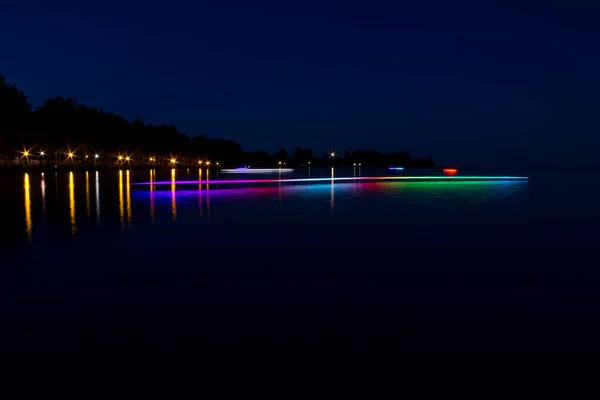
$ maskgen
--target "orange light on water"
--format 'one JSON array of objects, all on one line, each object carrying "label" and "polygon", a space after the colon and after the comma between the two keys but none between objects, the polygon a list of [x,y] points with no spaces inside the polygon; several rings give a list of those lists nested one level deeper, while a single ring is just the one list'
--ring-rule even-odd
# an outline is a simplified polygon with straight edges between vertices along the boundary
[{"label": "orange light on water", "polygon": [[451,168],[447,168],[442,170],[444,171],[443,172],[447,174],[453,175],[457,173],[458,171],[457,169]]},{"label": "orange light on water", "polygon": [[31,241],[32,235],[32,226],[31,207],[30,190],[30,186],[29,175],[25,172],[24,178],[24,182],[25,204],[25,220],[26,230],[27,236],[29,241]]}]

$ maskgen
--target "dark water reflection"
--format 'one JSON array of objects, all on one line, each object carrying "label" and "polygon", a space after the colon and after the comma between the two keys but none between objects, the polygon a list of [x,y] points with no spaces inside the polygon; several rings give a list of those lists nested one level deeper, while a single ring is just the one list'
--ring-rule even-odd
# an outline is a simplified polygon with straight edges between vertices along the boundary
[{"label": "dark water reflection", "polygon": [[[396,367],[423,371],[433,366],[424,360],[435,357],[437,370],[473,372],[472,365],[484,366],[477,373],[501,366],[524,372],[551,373],[559,360],[566,362],[597,353],[599,276],[597,259],[600,186],[597,176],[567,173],[537,174],[528,182],[320,182],[316,184],[219,185],[206,183],[218,173],[192,169],[175,171],[55,172],[1,175],[1,213],[4,231],[2,272],[4,319],[11,327],[2,334],[22,339],[9,353],[25,364],[50,365],[58,356],[75,361],[82,352],[100,364],[124,355],[137,361],[180,361],[203,354],[209,362],[218,364],[224,354],[239,361],[284,365],[291,360],[308,363],[316,359],[334,367],[376,362],[385,365],[403,355]],[[356,170],[322,170],[309,172],[318,177],[355,176]],[[594,371],[586,362],[579,363],[578,373]],[[136,185],[167,180],[167,185]],[[195,184],[179,184],[181,180],[197,180]],[[553,346],[552,358],[544,346]]]}]

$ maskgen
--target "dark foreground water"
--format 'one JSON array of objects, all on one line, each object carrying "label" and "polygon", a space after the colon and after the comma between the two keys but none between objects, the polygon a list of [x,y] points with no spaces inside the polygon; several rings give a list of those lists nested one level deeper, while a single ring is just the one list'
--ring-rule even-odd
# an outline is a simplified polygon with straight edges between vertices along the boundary
[{"label": "dark foreground water", "polygon": [[[262,368],[383,369],[414,373],[455,374],[598,374],[600,320],[599,316],[600,180],[597,173],[532,173],[529,182],[359,182],[306,184],[138,186],[134,183],[172,179],[171,171],[92,172],[0,175],[2,236],[1,278],[2,364],[28,371],[83,371],[216,368],[223,367]],[[175,179],[198,180],[198,171],[178,170]],[[336,175],[352,175],[352,171],[336,171]],[[314,175],[329,176],[327,170]]]}]

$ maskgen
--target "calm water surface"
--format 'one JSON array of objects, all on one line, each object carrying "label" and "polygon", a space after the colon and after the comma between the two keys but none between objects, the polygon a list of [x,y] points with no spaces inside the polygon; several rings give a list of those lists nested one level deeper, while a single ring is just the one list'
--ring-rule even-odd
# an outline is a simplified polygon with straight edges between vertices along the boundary
[{"label": "calm water surface", "polygon": [[[597,173],[532,173],[530,181],[458,182],[386,182],[238,185],[206,185],[207,170],[143,171],[13,173],[1,175],[0,219],[3,227],[1,285],[4,361],[39,369],[100,368],[107,365],[147,367],[154,364],[210,366],[314,366],[340,368],[394,368],[415,372],[465,373],[508,372],[531,374],[597,373],[600,277],[598,257],[600,210],[600,180]],[[150,186],[137,183],[174,180],[175,184]],[[335,176],[353,176],[357,171],[336,169]],[[330,170],[312,171],[311,176],[330,177]],[[178,180],[200,180],[196,183],[181,185]],[[362,176],[389,172],[365,171]]]}]

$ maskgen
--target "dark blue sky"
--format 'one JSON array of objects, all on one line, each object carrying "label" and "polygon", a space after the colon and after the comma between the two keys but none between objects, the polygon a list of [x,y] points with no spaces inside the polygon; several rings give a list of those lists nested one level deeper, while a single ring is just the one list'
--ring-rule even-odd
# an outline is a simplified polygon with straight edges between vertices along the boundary
[{"label": "dark blue sky", "polygon": [[416,1],[407,6],[398,1],[229,0],[207,1],[41,1],[3,0],[0,12],[0,71],[27,93],[35,107],[46,98],[61,95],[132,118],[139,115],[149,123],[171,123],[190,136],[198,134],[235,139],[248,151],[260,148],[270,151],[299,144],[316,150],[370,148],[385,151],[410,151],[416,155],[431,155],[441,163],[478,164],[505,166],[554,165],[599,165],[600,143],[600,7],[589,1],[552,2]]}]

